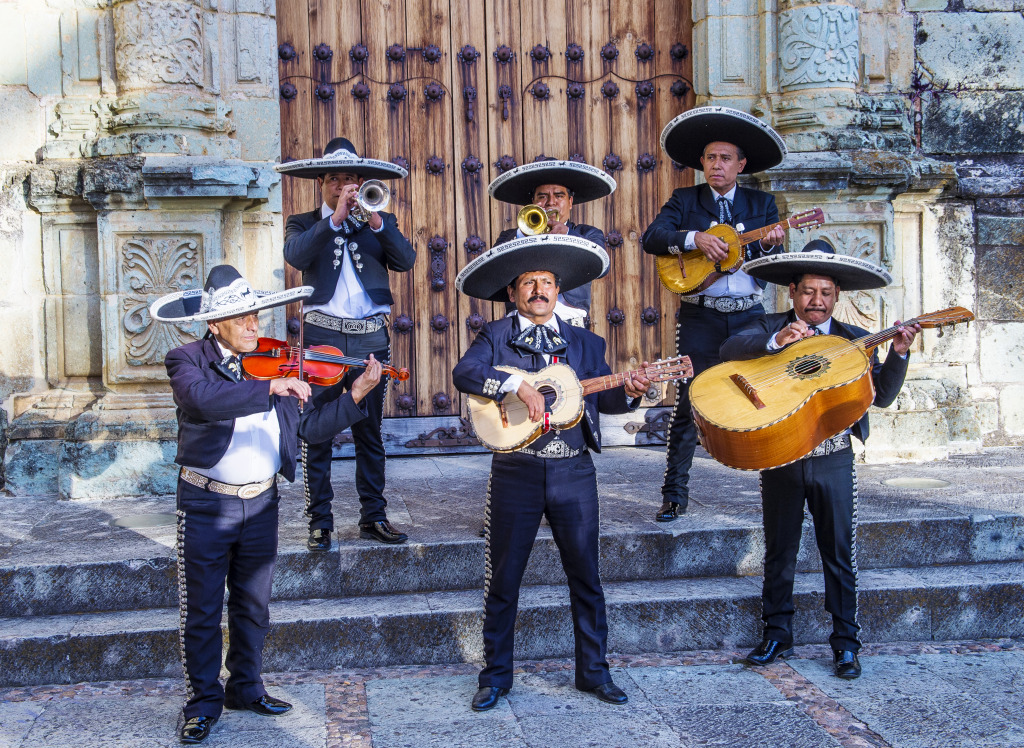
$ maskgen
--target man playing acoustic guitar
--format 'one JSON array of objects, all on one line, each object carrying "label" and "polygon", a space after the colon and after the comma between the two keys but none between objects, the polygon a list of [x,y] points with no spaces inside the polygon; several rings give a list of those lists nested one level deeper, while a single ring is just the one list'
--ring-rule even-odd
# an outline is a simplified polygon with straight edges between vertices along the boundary
[{"label": "man playing acoustic guitar", "polygon": [[[625,704],[628,696],[612,682],[606,657],[607,627],[604,596],[599,573],[599,513],[596,474],[590,451],[600,452],[599,413],[625,413],[637,407],[650,382],[645,375],[636,372],[620,386],[586,396],[583,419],[569,429],[552,430],[513,452],[493,454],[485,516],[486,562],[483,633],[485,663],[471,707],[478,712],[493,708],[513,684],[513,639],[521,581],[542,517],[547,517],[568,580],[576,646],[576,687],[612,704]],[[571,326],[553,313],[559,291],[569,290],[600,276],[609,264],[605,250],[580,237],[543,235],[517,240],[492,248],[464,268],[457,280],[458,289],[470,296],[494,301],[513,300],[518,313],[486,324],[453,370],[454,383],[461,392],[502,402],[510,392],[518,394],[517,407],[528,407],[530,420],[540,425],[545,413],[545,397],[519,375],[495,368],[501,364],[533,373],[556,361],[569,365],[580,379],[612,374],[605,358],[605,340],[585,329]]]},{"label": "man playing acoustic guitar", "polygon": [[[868,433],[867,413],[849,429],[823,442],[804,458],[778,468],[763,470],[760,475],[765,546],[762,618],[764,625],[761,643],[743,661],[749,665],[765,665],[792,653],[793,585],[803,521],[805,501],[812,517],[825,577],[825,608],[833,617],[833,634],[829,637],[834,656],[834,672],[839,678],[856,679],[861,673],[858,652],[856,534],[857,512],[857,483],[850,437],[866,440]],[[756,319],[751,325],[725,341],[720,350],[723,361],[760,358],[807,337],[823,333],[853,340],[868,334],[866,330],[831,318],[840,290],[864,290],[883,287],[892,281],[887,272],[861,259],[836,255],[832,246],[824,240],[814,240],[801,252],[760,259],[745,266],[751,276],[789,287],[793,310]],[[873,352],[871,374],[875,389],[874,406],[887,407],[897,398],[907,371],[909,350],[921,326],[908,323],[896,336],[883,364]]]}]

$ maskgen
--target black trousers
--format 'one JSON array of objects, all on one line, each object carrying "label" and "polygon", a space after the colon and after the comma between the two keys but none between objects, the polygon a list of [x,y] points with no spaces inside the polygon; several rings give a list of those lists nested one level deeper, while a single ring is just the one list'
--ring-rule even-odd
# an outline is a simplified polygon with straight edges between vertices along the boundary
[{"label": "black trousers", "polygon": [[[384,375],[380,384],[365,397],[368,416],[351,426],[356,462],[355,481],[360,503],[359,523],[370,523],[386,519],[386,501],[384,497],[386,456],[381,433],[383,410],[389,378]],[[335,529],[331,504],[334,494],[331,484],[331,441],[316,444],[303,444],[303,475],[306,506],[305,513],[309,520],[309,529]],[[304,329],[304,341],[306,345],[329,345],[340,349],[348,356],[366,359],[372,353],[382,363],[390,363],[389,335],[386,327],[370,334],[348,335],[307,324]],[[352,368],[337,386],[347,391],[364,369]],[[324,388],[314,387],[314,398]]]},{"label": "black trousers", "polygon": [[[696,375],[721,362],[719,349],[723,342],[755,319],[765,314],[763,306],[759,304],[746,311],[726,313],[688,303],[681,303],[676,334],[677,353],[690,357]],[[688,382],[677,386],[676,397],[668,434],[666,453],[666,468],[662,490],[663,500],[680,503],[683,507],[687,506],[689,497],[689,473],[697,442],[697,436],[690,405]]]},{"label": "black trousers", "polygon": [[833,649],[859,651],[857,612],[856,518],[856,476],[853,465],[853,449],[848,448],[828,455],[804,459],[783,467],[761,472],[761,489],[766,547],[762,601],[762,618],[764,622],[764,637],[787,644],[792,642],[793,590],[796,561],[800,543],[805,502],[812,516],[817,544],[822,560],[825,584],[825,608],[833,617],[833,632],[829,639]]},{"label": "black trousers", "polygon": [[587,690],[612,680],[606,658],[607,624],[604,596],[599,574],[599,512],[595,466],[588,451],[576,457],[547,460],[519,453],[493,455],[486,522],[487,552],[485,591],[484,645],[485,667],[479,675],[479,686],[512,687],[514,633],[521,582],[542,517],[546,515],[568,579],[575,640],[576,686]]},{"label": "black trousers", "polygon": [[[177,553],[180,617],[180,641],[187,695],[184,713],[186,719],[197,716],[220,717],[226,692],[244,704],[255,700],[266,693],[261,676],[263,643],[269,628],[269,602],[278,541],[278,497],[276,485],[254,498],[245,500],[209,493],[179,479],[177,493]],[[228,593],[228,649],[225,663],[229,676],[224,689],[219,682],[222,647],[221,622],[226,582]]]}]

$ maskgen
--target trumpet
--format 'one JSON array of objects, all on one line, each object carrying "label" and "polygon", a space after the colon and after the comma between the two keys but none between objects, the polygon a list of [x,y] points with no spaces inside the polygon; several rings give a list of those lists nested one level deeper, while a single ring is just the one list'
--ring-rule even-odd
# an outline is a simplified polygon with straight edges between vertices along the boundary
[{"label": "trumpet", "polygon": [[380,180],[373,179],[363,182],[355,198],[356,204],[350,208],[349,214],[355,219],[368,224],[371,213],[380,211],[386,207],[390,200],[390,191],[385,183]]},{"label": "trumpet", "polygon": [[546,210],[535,204],[529,204],[520,209],[517,215],[517,223],[519,230],[525,235],[530,236],[549,232],[549,225],[559,217],[559,210],[552,208]]}]

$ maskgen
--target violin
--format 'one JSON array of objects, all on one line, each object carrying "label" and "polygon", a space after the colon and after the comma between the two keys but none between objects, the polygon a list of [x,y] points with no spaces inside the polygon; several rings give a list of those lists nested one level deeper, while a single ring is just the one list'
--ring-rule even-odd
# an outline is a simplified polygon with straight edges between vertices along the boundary
[{"label": "violin", "polygon": [[[326,345],[311,346],[303,351],[302,347],[289,346],[286,341],[260,337],[256,350],[240,355],[242,367],[248,379],[265,380],[301,376],[311,384],[330,386],[340,381],[350,367],[365,367],[365,360],[346,356],[337,348]],[[383,363],[383,374],[402,382],[408,380],[411,374],[407,368],[398,369]]]}]

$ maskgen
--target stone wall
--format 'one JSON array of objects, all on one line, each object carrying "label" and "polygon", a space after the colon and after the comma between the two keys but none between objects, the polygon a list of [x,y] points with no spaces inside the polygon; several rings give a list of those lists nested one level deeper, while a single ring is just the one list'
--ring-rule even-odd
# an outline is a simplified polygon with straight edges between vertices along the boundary
[{"label": "stone wall", "polygon": [[[108,473],[103,460],[125,460],[125,479],[144,485],[165,456],[143,444],[174,437],[162,361],[167,350],[203,331],[194,326],[154,325],[147,305],[159,295],[200,285],[211,265],[230,261],[262,288],[284,287],[279,259],[281,235],[279,179],[270,167],[280,156],[274,0],[17,0],[0,4],[0,109],[6,129],[0,143],[0,292],[6,314],[0,337],[5,362],[0,369],[0,398],[12,415],[7,477],[17,487],[48,487],[68,495]],[[268,329],[283,330],[283,310],[266,317]]]}]

